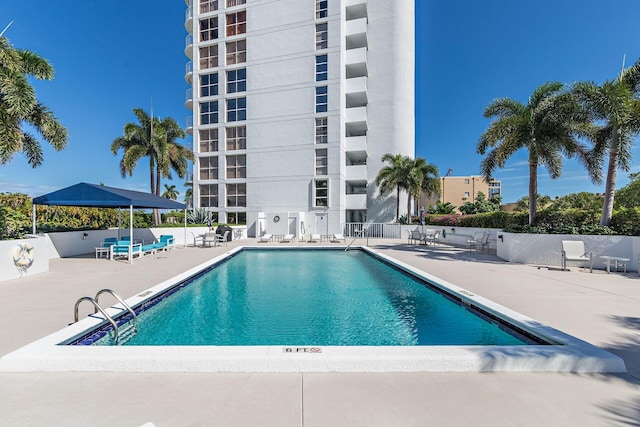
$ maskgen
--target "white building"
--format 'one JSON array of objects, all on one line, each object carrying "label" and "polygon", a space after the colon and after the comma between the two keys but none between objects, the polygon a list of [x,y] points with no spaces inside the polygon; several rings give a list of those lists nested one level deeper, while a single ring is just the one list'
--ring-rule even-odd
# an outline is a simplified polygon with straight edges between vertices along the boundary
[{"label": "white building", "polygon": [[381,198],[374,180],[383,165],[379,159],[386,153],[414,156],[414,0],[187,0],[186,27],[189,33],[185,51],[190,60],[185,78],[190,85],[186,104],[194,113],[187,121],[187,132],[193,135],[193,150],[197,157],[194,167],[193,184],[194,206],[207,208],[221,222],[247,222],[249,237],[264,233],[279,234],[339,233],[346,222],[387,222],[395,219],[395,193]]}]

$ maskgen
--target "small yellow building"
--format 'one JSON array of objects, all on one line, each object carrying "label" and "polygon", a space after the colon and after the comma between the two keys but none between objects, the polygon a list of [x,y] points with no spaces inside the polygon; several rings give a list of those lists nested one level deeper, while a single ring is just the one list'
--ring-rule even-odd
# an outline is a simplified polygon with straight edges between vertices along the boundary
[{"label": "small yellow building", "polygon": [[419,206],[427,209],[428,206],[435,205],[437,201],[444,203],[450,203],[457,208],[461,206],[467,201],[473,203],[478,193],[481,192],[485,195],[487,199],[497,196],[501,196],[501,182],[491,178],[488,182],[481,176],[445,176],[440,178],[440,193],[439,197],[427,198],[421,196]]}]

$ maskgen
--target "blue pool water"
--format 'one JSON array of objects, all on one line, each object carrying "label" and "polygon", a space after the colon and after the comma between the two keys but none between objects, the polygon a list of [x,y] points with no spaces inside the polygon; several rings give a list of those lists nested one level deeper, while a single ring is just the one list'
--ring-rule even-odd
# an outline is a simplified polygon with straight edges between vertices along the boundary
[{"label": "blue pool water", "polygon": [[[469,345],[523,345],[531,343],[523,336],[438,292],[427,284],[361,251],[321,250],[244,250],[138,315],[138,332],[123,345],[207,345],[230,346],[267,345],[362,346]],[[95,344],[110,345],[112,340],[108,336]]]}]

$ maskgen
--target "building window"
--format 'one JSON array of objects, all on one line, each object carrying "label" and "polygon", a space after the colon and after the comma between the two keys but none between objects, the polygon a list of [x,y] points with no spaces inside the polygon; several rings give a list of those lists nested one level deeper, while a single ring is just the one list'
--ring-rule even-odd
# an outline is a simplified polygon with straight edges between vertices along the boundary
[{"label": "building window", "polygon": [[246,120],[246,97],[240,98],[233,98],[227,100],[227,122],[232,122]]},{"label": "building window", "polygon": [[470,193],[468,192],[464,192],[464,196],[462,196],[466,199],[468,199],[470,197]]},{"label": "building window", "polygon": [[320,24],[316,24],[316,50],[326,49],[328,46],[328,23],[322,23]]},{"label": "building window", "polygon": [[246,68],[240,69],[227,71],[227,93],[246,92]]},{"label": "building window", "polygon": [[200,0],[200,13],[205,13],[214,11],[218,10],[218,0]]},{"label": "building window", "polygon": [[227,151],[242,150],[246,149],[246,126],[240,126],[238,127],[230,127],[226,128],[226,147]]},{"label": "building window", "polygon": [[203,97],[218,95],[218,73],[214,73],[212,74],[200,75],[200,96]]},{"label": "building window", "polygon": [[244,39],[226,43],[226,64],[229,65],[237,64],[246,62],[246,40]]},{"label": "building window", "polygon": [[226,170],[226,179],[246,178],[246,155],[231,155],[226,157],[226,163],[227,161]]},{"label": "building window", "polygon": [[238,11],[240,12],[230,13],[226,15],[226,36],[232,36],[246,33],[246,11]]},{"label": "building window", "polygon": [[314,182],[314,206],[319,207],[328,207],[328,180],[324,179],[315,179]]},{"label": "building window", "polygon": [[316,0],[316,19],[325,18],[328,16],[328,0]]},{"label": "building window", "polygon": [[200,41],[202,42],[210,40],[214,40],[218,38],[218,16],[200,20]]},{"label": "building window", "polygon": [[199,186],[200,190],[200,207],[218,207],[218,184],[206,184]]},{"label": "building window", "polygon": [[246,207],[246,186],[245,182],[240,184],[226,184],[227,203],[227,207]]},{"label": "building window", "polygon": [[470,180],[468,179],[464,179],[464,184],[469,184],[470,182]]},{"label": "building window", "polygon": [[328,76],[328,55],[320,55],[316,56],[316,81],[323,81],[327,80]]},{"label": "building window", "polygon": [[200,59],[200,69],[214,68],[218,66],[218,44],[215,45],[202,47],[199,49]]},{"label": "building window", "polygon": [[208,102],[200,103],[200,124],[202,125],[218,123],[218,101]]},{"label": "building window", "polygon": [[201,129],[199,132],[199,144],[201,153],[212,152],[218,152],[218,129]]},{"label": "building window", "polygon": [[328,175],[328,149],[315,149],[315,175]]},{"label": "building window", "polygon": [[315,130],[316,144],[326,144],[328,141],[328,119],[325,117],[321,118],[315,118]]},{"label": "building window", "polygon": [[328,90],[327,86],[316,87],[315,109],[316,113],[327,112],[328,108]]},{"label": "building window", "polygon": [[218,179],[218,159],[217,155],[212,157],[201,157],[199,160],[200,167],[199,168],[199,180],[205,180]]},{"label": "building window", "polygon": [[226,2],[226,6],[227,8],[245,4],[246,2],[246,0],[227,0]]},{"label": "building window", "polygon": [[228,212],[227,215],[227,223],[232,224],[246,224],[246,212]]}]

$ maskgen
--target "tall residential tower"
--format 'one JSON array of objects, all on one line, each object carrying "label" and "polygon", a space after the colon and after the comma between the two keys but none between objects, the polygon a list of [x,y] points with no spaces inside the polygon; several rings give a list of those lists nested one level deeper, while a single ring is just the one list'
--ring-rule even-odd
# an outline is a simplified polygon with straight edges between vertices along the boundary
[{"label": "tall residential tower", "polygon": [[186,78],[190,85],[186,105],[194,112],[187,122],[187,132],[193,135],[194,165],[193,184],[194,206],[207,208],[220,222],[247,223],[249,237],[268,232],[274,234],[339,233],[346,222],[388,222],[395,219],[396,194],[381,196],[374,180],[382,167],[381,158],[386,152],[414,157],[414,0],[187,0],[186,28],[189,33],[185,51],[189,59]]}]

